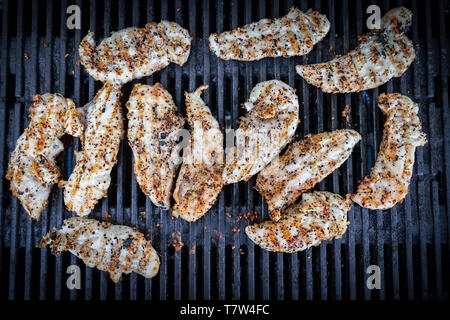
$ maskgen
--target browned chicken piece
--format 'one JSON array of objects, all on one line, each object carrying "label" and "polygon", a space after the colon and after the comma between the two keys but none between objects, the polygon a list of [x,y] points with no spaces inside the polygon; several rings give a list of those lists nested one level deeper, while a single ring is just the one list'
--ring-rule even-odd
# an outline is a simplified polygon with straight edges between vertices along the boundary
[{"label": "browned chicken piece", "polygon": [[115,225],[105,222],[99,222],[95,220],[81,217],[75,217],[64,220],[60,229],[49,232],[45,237],[40,246],[43,247],[49,245],[53,254],[58,255],[65,251],[68,251],[82,260],[90,268],[96,268],[102,271],[109,272],[111,278],[116,284],[121,278],[122,273],[128,274],[132,272],[135,272],[147,278],[153,277],[158,273],[160,262],[157,252],[145,238],[143,234],[130,227],[121,225]]},{"label": "browned chicken piece", "polygon": [[245,230],[247,235],[251,240],[262,248],[269,251],[291,253],[308,249],[310,247],[319,245],[323,240],[330,240],[334,238],[341,238],[347,229],[348,224],[347,219],[347,213],[351,207],[351,202],[349,196],[345,199],[338,195],[329,192],[321,191],[317,191],[310,193],[303,193],[301,203],[293,205],[284,210],[280,220],[276,222],[270,220],[257,224],[247,226]]},{"label": "browned chicken piece", "polygon": [[260,171],[274,159],[286,145],[290,142],[294,135],[299,122],[299,105],[298,98],[293,88],[281,81],[277,80],[268,80],[257,84],[252,90],[248,101],[243,104],[248,113],[240,119],[239,128],[235,131],[236,146],[231,147],[226,156],[226,163],[223,174],[224,183],[229,184],[247,180]]},{"label": "browned chicken piece", "polygon": [[140,28],[132,27],[113,32],[109,38],[105,38],[96,48],[95,45],[94,32],[89,32],[81,42],[79,48],[79,54],[81,63],[89,74],[97,80],[114,85],[119,87],[127,82],[147,76],[166,67],[170,63],[175,63],[182,65],[186,62],[189,56],[191,44],[191,38],[187,30],[183,28],[176,23],[162,20],[159,24],[153,22],[146,24],[145,28]]},{"label": "browned chicken piece", "polygon": [[253,61],[268,57],[287,57],[304,55],[310,52],[315,44],[322,40],[328,32],[330,28],[330,24],[326,16],[316,11],[309,10],[305,13],[294,7],[292,7],[288,13],[283,17],[272,19],[265,18],[257,22],[251,23],[231,31],[227,31],[220,34],[211,34],[209,38],[209,49],[222,59],[229,60]]},{"label": "browned chicken piece", "polygon": [[100,199],[107,196],[107,191],[110,185],[111,179],[110,173],[117,160],[117,154],[119,150],[120,143],[124,133],[122,112],[120,103],[121,93],[120,89],[114,87],[109,85],[105,85],[97,93],[93,100],[87,104],[82,108],[86,127],[82,137],[82,150],[76,153],[76,164],[65,186],[64,195],[64,200],[68,209],[81,216],[88,215]]},{"label": "browned chicken piece", "polygon": [[178,168],[181,162],[178,155],[179,150],[177,141],[184,124],[184,118],[178,112],[171,95],[159,82],[152,86],[148,85],[136,84],[127,103],[128,115],[128,140],[134,156],[133,166],[137,181],[141,189],[151,200],[157,206],[167,211],[170,207],[170,200],[174,179]]},{"label": "browned chicken piece", "polygon": [[56,158],[65,148],[59,139],[66,133],[80,137],[84,129],[81,117],[72,100],[57,94],[47,93],[43,95],[35,95],[32,100],[34,104],[29,108],[30,122],[24,133],[18,139],[15,149],[12,153],[7,172],[6,177],[11,182],[10,187],[13,194],[19,199],[30,218],[38,220],[42,212],[46,208],[52,185],[60,182],[61,173],[56,163]]},{"label": "browned chicken piece", "polygon": [[180,217],[185,220],[191,222],[195,221],[203,216],[213,205],[223,185],[222,175],[224,164],[223,135],[220,130],[219,124],[212,114],[210,110],[200,96],[203,90],[207,89],[208,85],[203,85],[195,91],[191,93],[185,93],[186,101],[186,110],[189,124],[191,128],[191,134],[189,145],[183,150],[183,161],[177,181],[173,196],[176,203],[173,209],[173,216]]},{"label": "browned chicken piece", "polygon": [[285,154],[271,162],[268,166],[259,173],[256,182],[255,189],[259,191],[267,200],[270,218],[275,221],[279,220],[281,216],[281,211],[289,205],[295,202],[299,195],[312,188],[335,170],[340,167],[345,160],[349,157],[355,145],[360,141],[361,137],[356,131],[343,129],[330,132],[324,132],[291,144]]},{"label": "browned chicken piece", "polygon": [[384,127],[382,140],[375,164],[372,169],[369,177],[366,176],[360,184],[356,194],[352,195],[352,200],[361,206],[366,208],[383,210],[391,208],[398,202],[402,202],[408,193],[408,189],[413,171],[415,148],[423,145],[427,142],[425,133],[422,132],[420,120],[418,116],[418,105],[409,98],[397,93],[392,94],[380,94],[378,102],[378,106],[387,117]]},{"label": "browned chicken piece", "polygon": [[322,89],[323,92],[332,93],[338,93],[357,92],[375,88],[387,82],[394,77],[400,77],[409,67],[417,56],[412,42],[402,31],[408,28],[411,23],[412,13],[407,9],[402,7],[391,10],[382,19],[382,30],[377,30],[360,37],[358,47],[346,54],[327,62],[309,65],[296,65],[296,72],[309,83]]}]

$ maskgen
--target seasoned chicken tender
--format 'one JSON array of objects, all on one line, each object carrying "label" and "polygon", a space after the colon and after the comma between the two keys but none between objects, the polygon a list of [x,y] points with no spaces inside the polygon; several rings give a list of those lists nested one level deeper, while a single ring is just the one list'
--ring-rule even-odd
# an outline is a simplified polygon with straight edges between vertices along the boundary
[{"label": "seasoned chicken tender", "polygon": [[128,274],[132,272],[135,272],[147,278],[153,277],[158,273],[160,262],[157,252],[145,238],[143,234],[130,227],[121,225],[115,225],[105,222],[99,222],[95,220],[81,217],[75,217],[64,220],[61,228],[50,232],[45,236],[43,241],[40,246],[43,247],[49,245],[53,254],[58,255],[65,251],[68,251],[82,260],[88,267],[97,269],[108,272],[112,280],[116,283],[121,279],[122,273]]},{"label": "seasoned chicken tender", "polygon": [[352,195],[352,200],[361,206],[366,208],[383,210],[391,208],[398,202],[402,202],[408,193],[408,189],[413,171],[414,161],[414,155],[416,147],[422,146],[427,142],[425,133],[422,132],[420,120],[418,116],[418,105],[409,98],[397,93],[391,94],[382,94],[379,96],[378,105],[387,118],[384,127],[382,140],[375,164],[371,171],[370,176],[363,179],[358,188],[356,194]]},{"label": "seasoned chicken tender", "polygon": [[76,153],[76,164],[65,186],[64,195],[64,200],[68,209],[81,216],[88,215],[100,199],[107,196],[107,190],[110,186],[111,178],[110,174],[113,167],[117,161],[117,155],[121,140],[124,134],[122,112],[120,103],[121,93],[120,89],[114,87],[109,85],[104,85],[97,93],[93,100],[83,107],[84,120],[86,128],[82,137],[82,150]]},{"label": "seasoned chicken tender", "polygon": [[281,210],[295,202],[299,195],[312,188],[335,170],[340,167],[345,160],[349,157],[355,145],[361,140],[361,136],[356,131],[343,129],[330,132],[324,132],[297,142],[291,144],[285,154],[271,162],[268,166],[259,173],[256,182],[255,189],[259,191],[267,200],[270,218],[275,221],[279,220],[281,216]]},{"label": "seasoned chicken tender", "polygon": [[96,48],[95,45],[94,32],[89,32],[79,45],[79,54],[81,63],[89,74],[97,80],[117,86],[120,86],[127,82],[147,76],[166,67],[170,63],[175,63],[181,66],[186,62],[189,56],[191,44],[191,38],[187,30],[173,22],[165,21],[158,23],[149,23],[143,28],[130,27],[113,33],[109,38],[105,38]]},{"label": "seasoned chicken tender", "polygon": [[381,31],[376,31],[360,37],[360,42],[357,48],[342,56],[340,56],[328,62],[309,65],[296,65],[296,72],[301,76],[309,83],[320,88],[323,92],[332,93],[340,93],[357,92],[375,88],[387,82],[394,77],[400,77],[409,67],[414,60],[416,56],[415,50],[412,41],[404,34],[398,31],[408,28],[412,20],[407,18],[409,10],[405,8],[398,8],[389,12],[384,16],[382,25],[385,29]]},{"label": "seasoned chicken tender", "polygon": [[65,148],[59,139],[66,133],[75,136],[81,136],[84,129],[81,117],[72,100],[57,94],[46,93],[42,95],[35,95],[32,100],[34,104],[29,108],[30,122],[24,133],[18,139],[14,150],[11,155],[6,177],[10,182],[10,188],[13,194],[21,202],[30,218],[38,220],[42,212],[46,208],[52,185],[60,182],[61,173],[56,163],[56,158]]},{"label": "seasoned chicken tender", "polygon": [[245,230],[248,237],[256,244],[267,251],[291,253],[304,250],[320,244],[322,240],[330,240],[334,238],[341,238],[348,227],[347,214],[351,207],[351,202],[349,198],[344,199],[339,195],[323,191],[316,191],[311,193],[303,193],[301,203],[293,205],[284,210],[280,220],[276,222],[270,220],[257,224],[247,226]]},{"label": "seasoned chicken tender", "polygon": [[220,130],[219,124],[212,114],[210,110],[200,96],[203,90],[207,89],[208,85],[202,85],[195,91],[191,93],[185,93],[186,101],[186,110],[189,124],[191,128],[191,134],[189,145],[183,150],[183,163],[180,170],[173,196],[176,203],[173,209],[173,216],[178,217],[190,222],[195,221],[200,218],[211,208],[222,188],[223,184],[222,176],[224,164],[223,135]]},{"label": "seasoned chicken tender", "polygon": [[330,28],[330,24],[326,16],[315,11],[310,10],[305,13],[292,6],[288,14],[280,18],[271,19],[265,18],[257,22],[251,23],[241,28],[219,34],[210,34],[209,41],[210,50],[222,59],[229,60],[252,61],[268,57],[287,57],[304,55],[310,52],[315,44],[325,37]]},{"label": "seasoned chicken tender", "polygon": [[169,209],[173,183],[180,162],[178,155],[177,141],[184,124],[184,118],[178,112],[171,95],[159,82],[152,86],[139,84],[134,87],[127,103],[128,115],[128,140],[134,156],[133,165],[137,181],[141,189],[151,200],[157,206],[165,210]]},{"label": "seasoned chicken tender", "polygon": [[278,80],[271,80],[258,83],[251,92],[249,100],[244,105],[248,113],[240,119],[239,128],[235,131],[236,146],[231,148],[227,154],[225,167],[223,175],[224,183],[227,184],[235,183],[242,180],[246,181],[265,167],[291,140],[296,130],[299,120],[299,105],[297,96],[294,89],[283,82]]}]

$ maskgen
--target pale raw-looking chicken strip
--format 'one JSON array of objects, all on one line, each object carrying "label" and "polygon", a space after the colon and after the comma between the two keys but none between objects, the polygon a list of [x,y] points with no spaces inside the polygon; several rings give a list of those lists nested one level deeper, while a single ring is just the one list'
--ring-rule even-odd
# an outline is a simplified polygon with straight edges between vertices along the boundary
[{"label": "pale raw-looking chicken strip", "polygon": [[347,221],[347,213],[351,207],[351,202],[349,196],[345,199],[338,195],[329,192],[321,191],[316,191],[311,193],[303,193],[301,202],[293,205],[284,210],[280,220],[276,222],[270,220],[257,224],[247,226],[245,230],[247,235],[251,240],[262,248],[269,251],[278,252],[292,253],[305,250],[313,246],[319,245],[322,240],[331,240],[334,238],[341,238],[345,232],[349,223]]},{"label": "pale raw-looking chicken strip", "polygon": [[229,60],[252,61],[268,57],[287,57],[304,55],[310,52],[315,44],[325,37],[330,28],[330,24],[326,16],[318,12],[309,10],[305,13],[294,7],[291,7],[290,11],[283,17],[272,19],[265,18],[257,22],[251,23],[235,30],[224,32],[220,34],[210,34],[209,41],[210,50],[222,59]]},{"label": "pale raw-looking chicken strip", "polygon": [[95,48],[94,32],[89,32],[85,38],[81,41],[79,48],[79,54],[81,63],[89,74],[97,80],[117,86],[121,86],[123,84],[133,80],[148,76],[164,68],[171,63],[175,63],[181,66],[186,62],[189,56],[191,44],[191,38],[187,30],[176,23],[162,20],[159,24],[153,22],[146,24],[145,28],[130,27],[113,33],[110,37],[106,38]]},{"label": "pale raw-looking chicken strip", "polygon": [[195,221],[200,218],[211,208],[215,201],[223,186],[223,181],[222,176],[224,164],[223,133],[220,130],[219,124],[212,114],[210,110],[200,96],[203,90],[207,89],[208,85],[202,85],[195,91],[191,93],[185,93],[186,101],[186,111],[189,124],[191,128],[191,135],[189,144],[183,151],[183,163],[180,170],[173,196],[176,203],[173,209],[173,217],[180,217],[185,220],[191,222]]},{"label": "pale raw-looking chicken strip", "polygon": [[378,102],[378,106],[387,117],[384,127],[382,140],[375,164],[371,171],[370,176],[363,179],[358,188],[356,194],[352,195],[352,200],[361,206],[366,208],[383,210],[391,208],[398,202],[402,202],[408,193],[408,189],[413,171],[414,161],[414,155],[416,147],[422,146],[427,142],[425,133],[422,132],[420,120],[418,116],[418,105],[409,98],[397,93],[391,94],[380,94]]},{"label": "pale raw-looking chicken strip", "polygon": [[355,145],[361,140],[361,136],[356,131],[343,129],[330,132],[324,132],[291,144],[285,154],[273,161],[258,174],[255,187],[266,199],[268,204],[269,215],[272,220],[277,221],[281,218],[281,210],[295,202],[298,197],[304,192],[312,188],[335,170],[340,167],[343,163],[350,155]]},{"label": "pale raw-looking chicken strip", "polygon": [[45,236],[43,242],[39,245],[42,247],[49,245],[53,254],[59,255],[66,250],[82,260],[90,268],[95,268],[109,273],[112,280],[116,283],[121,279],[122,273],[128,274],[132,272],[135,272],[147,278],[152,278],[158,273],[160,262],[157,252],[146,239],[144,235],[130,227],[121,225],[113,225],[107,222],[101,222],[91,219],[80,217],[73,217],[63,221],[61,228],[50,232]]},{"label": "pale raw-looking chicken strip", "polygon": [[235,131],[236,146],[231,148],[227,154],[225,167],[223,175],[224,183],[227,184],[235,183],[243,180],[246,181],[261,170],[277,156],[284,147],[290,142],[294,135],[299,122],[299,103],[295,90],[283,82],[278,80],[269,80],[257,84],[253,89],[248,100],[244,105],[248,113],[240,119],[239,128]]},{"label": "pale raw-looking chicken strip", "polygon": [[56,158],[65,148],[59,139],[66,133],[75,136],[81,136],[84,129],[82,121],[72,100],[57,94],[46,93],[42,95],[36,95],[32,98],[33,104],[29,109],[30,117],[30,122],[24,133],[18,139],[14,150],[11,155],[6,177],[10,182],[10,188],[12,192],[21,202],[30,218],[38,220],[42,212],[46,208],[52,185],[60,182],[61,173],[56,163]]},{"label": "pale raw-looking chicken strip", "polygon": [[72,211],[81,216],[88,215],[100,199],[107,196],[107,191],[110,185],[111,179],[110,173],[117,160],[117,155],[121,140],[124,134],[122,112],[120,103],[121,93],[120,89],[114,87],[109,85],[104,85],[97,93],[93,100],[86,104],[82,109],[86,128],[81,138],[82,144],[82,150],[76,153],[76,165],[65,186],[64,195],[64,200],[67,208]]},{"label": "pale raw-looking chicken strip", "polygon": [[416,57],[415,49],[411,40],[403,32],[411,23],[411,12],[407,9],[402,7],[393,9],[384,16],[382,22],[382,29],[360,37],[360,42],[357,48],[328,62],[309,65],[297,65],[295,71],[309,83],[321,88],[323,92],[332,93],[340,93],[357,92],[375,88],[387,82],[394,77],[400,77],[409,67]]},{"label": "pale raw-looking chicken strip", "polygon": [[178,155],[178,139],[184,124],[184,118],[178,114],[175,104],[171,95],[159,82],[154,85],[148,85],[136,84],[127,102],[128,116],[128,140],[134,156],[133,166],[137,181],[141,189],[151,200],[157,206],[167,211],[170,207],[170,198],[176,173],[181,161]]}]

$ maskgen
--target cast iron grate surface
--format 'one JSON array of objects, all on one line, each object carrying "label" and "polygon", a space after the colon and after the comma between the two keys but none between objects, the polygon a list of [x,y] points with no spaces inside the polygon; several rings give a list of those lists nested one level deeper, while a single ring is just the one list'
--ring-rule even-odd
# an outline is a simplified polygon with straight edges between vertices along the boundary
[{"label": "cast iron grate surface", "polygon": [[[0,217],[0,297],[4,299],[313,299],[448,299],[450,279],[449,213],[450,197],[450,130],[448,46],[450,32],[449,1],[432,1],[227,1],[223,0],[171,1],[83,1],[51,0],[45,1],[1,0],[0,139],[1,208]],[[125,139],[121,144],[118,164],[114,167],[108,197],[98,204],[92,217],[134,227],[147,235],[161,255],[160,273],[154,278],[147,280],[135,274],[126,276],[115,286],[107,274],[87,267],[68,253],[55,257],[46,249],[36,249],[42,235],[72,215],[64,207],[61,189],[54,187],[48,208],[37,222],[29,220],[19,202],[9,191],[9,182],[4,178],[10,153],[28,121],[30,98],[36,93],[57,92],[73,99],[78,107],[92,99],[101,84],[90,77],[77,62],[77,46],[89,29],[100,39],[117,29],[164,19],[178,22],[194,36],[190,58],[182,68],[173,64],[152,76],[123,86],[123,107],[134,83],[162,83],[172,95],[181,113],[185,116],[183,91],[192,91],[204,82],[211,86],[204,94],[205,100],[224,129],[236,127],[236,119],[245,113],[240,105],[258,82],[274,78],[282,80],[296,88],[301,103],[298,136],[343,128],[354,128],[364,137],[343,166],[316,187],[343,195],[355,191],[357,185],[374,163],[381,138],[384,118],[376,103],[379,94],[385,92],[402,92],[420,104],[420,119],[430,142],[422,148],[418,148],[410,192],[404,202],[387,211],[370,211],[354,205],[347,218],[351,223],[344,237],[296,254],[276,254],[261,250],[246,238],[244,229],[249,222],[242,214],[258,212],[258,220],[268,219],[266,204],[254,189],[254,178],[248,182],[226,186],[211,211],[195,224],[171,218],[171,213],[154,207],[140,190],[132,173],[132,153]],[[366,7],[377,3],[383,12],[402,4],[414,12],[413,24],[407,35],[417,44],[418,58],[405,74],[376,89],[356,94],[326,94],[302,80],[294,71],[295,64],[325,61],[356,46],[358,36],[366,32]],[[220,60],[208,50],[207,38],[210,33],[228,30],[262,18],[283,16],[293,4],[303,10],[312,8],[326,14],[331,23],[330,33],[306,56],[287,59],[278,58],[246,63]],[[66,179],[74,165],[73,152],[81,146],[78,140],[65,136],[66,149],[59,160]],[[72,4],[79,5],[82,15],[81,30],[69,30],[66,26],[66,7]],[[381,268],[381,290],[369,290],[366,285],[366,268],[373,263]],[[80,266],[82,273],[81,290],[67,290],[67,267],[73,264]],[[175,233],[179,234],[184,245],[179,251],[173,247]],[[347,105],[350,111],[347,118],[342,115]]]}]

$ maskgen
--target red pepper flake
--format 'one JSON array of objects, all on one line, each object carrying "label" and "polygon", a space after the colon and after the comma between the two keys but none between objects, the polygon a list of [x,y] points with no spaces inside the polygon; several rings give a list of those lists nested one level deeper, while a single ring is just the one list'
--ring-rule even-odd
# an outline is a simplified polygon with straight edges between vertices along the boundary
[{"label": "red pepper flake", "polygon": [[215,83],[217,80],[215,76],[211,81]]},{"label": "red pepper flake", "polygon": [[177,251],[181,250],[181,249],[184,245],[184,244],[181,240],[181,235],[177,232],[175,230],[172,234],[173,241],[172,245],[175,249]]},{"label": "red pepper flake", "polygon": [[225,212],[225,213],[228,217],[232,218],[232,216],[229,212]]},{"label": "red pepper flake", "polygon": [[180,10],[180,8],[177,8],[176,11],[179,12]]},{"label": "red pepper flake", "polygon": [[196,246],[194,245],[192,245],[190,250],[190,254],[195,254],[196,250]]},{"label": "red pepper flake", "polygon": [[49,46],[48,42],[44,42],[43,46],[47,48]]},{"label": "red pepper flake", "polygon": [[233,232],[238,233],[240,232],[240,229],[236,227],[234,227],[230,230]]},{"label": "red pepper flake", "polygon": [[29,59],[29,55],[26,53],[25,52],[24,56],[27,61]]},{"label": "red pepper flake", "polygon": [[69,55],[67,52],[64,57],[67,58]]},{"label": "red pepper flake", "polygon": [[241,247],[239,250],[239,252],[242,256],[244,253],[244,252]]}]

